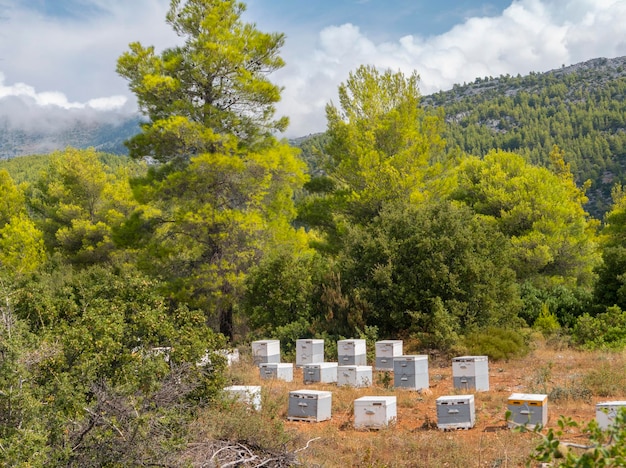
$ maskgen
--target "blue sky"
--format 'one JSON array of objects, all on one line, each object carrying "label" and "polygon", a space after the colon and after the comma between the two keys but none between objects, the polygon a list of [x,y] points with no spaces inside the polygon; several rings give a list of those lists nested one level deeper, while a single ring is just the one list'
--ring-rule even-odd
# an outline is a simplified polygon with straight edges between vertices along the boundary
[{"label": "blue sky", "polygon": [[339,0],[251,0],[247,2],[248,13],[260,27],[285,32],[291,37],[303,29],[317,31],[329,26],[347,23],[359,25],[364,34],[376,41],[387,41],[396,39],[408,34],[416,34],[424,36],[430,36],[446,32],[455,25],[461,23],[468,18],[480,16],[497,16],[511,4],[511,0]]},{"label": "blue sky", "polygon": [[[422,93],[427,94],[481,77],[544,71],[594,58],[626,55],[626,0],[248,0],[244,20],[256,23],[260,30],[284,32],[287,38],[282,54],[288,64],[271,78],[285,88],[278,112],[290,116],[291,124],[286,136],[297,136],[325,130],[324,106],[335,98],[338,85],[346,79],[349,73],[363,63],[410,73],[416,70],[420,76]],[[134,40],[159,49],[176,44],[178,39],[164,21],[170,0],[0,0],[0,116],[9,117],[13,125],[38,125],[45,116],[49,125],[64,121],[58,116],[84,113],[94,116],[135,111],[135,101],[124,80],[115,74],[116,60]]]}]

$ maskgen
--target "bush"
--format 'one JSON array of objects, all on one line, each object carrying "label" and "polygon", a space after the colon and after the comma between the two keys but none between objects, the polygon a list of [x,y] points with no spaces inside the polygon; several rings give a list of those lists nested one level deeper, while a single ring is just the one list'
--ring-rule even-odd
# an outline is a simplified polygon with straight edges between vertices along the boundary
[{"label": "bush", "polygon": [[594,317],[586,313],[577,319],[572,335],[574,343],[589,349],[603,349],[622,350],[626,345],[626,312],[624,312],[617,306],[606,308],[606,312],[601,313]]},{"label": "bush", "polygon": [[[583,427],[583,431],[589,435],[589,440],[585,444],[562,441],[563,436],[574,427],[579,427],[579,424],[568,418],[561,416],[558,422],[558,429],[549,428],[546,434],[541,436],[541,441],[530,458],[536,461],[548,464],[550,466],[565,468],[584,467],[613,467],[624,466],[626,459],[626,412],[623,408],[617,414],[613,423],[605,430],[600,429],[596,421],[591,421]],[[542,427],[536,427],[535,431],[538,435]]]},{"label": "bush", "polygon": [[487,328],[467,335],[464,340],[469,353],[475,355],[487,355],[492,360],[511,359],[509,358],[523,356],[529,352],[529,347],[524,336],[520,332],[509,329],[505,329],[496,327],[489,327]]},{"label": "bush", "polygon": [[539,315],[536,319],[533,324],[533,328],[537,329],[542,333],[544,337],[548,338],[560,330],[560,326],[557,318],[555,314],[551,312],[547,304],[543,304]]}]

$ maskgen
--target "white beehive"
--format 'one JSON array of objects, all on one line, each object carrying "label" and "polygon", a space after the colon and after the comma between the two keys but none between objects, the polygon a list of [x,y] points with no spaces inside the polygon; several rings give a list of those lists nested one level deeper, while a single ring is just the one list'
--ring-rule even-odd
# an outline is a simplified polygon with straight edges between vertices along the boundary
[{"label": "white beehive", "polygon": [[373,381],[372,366],[352,365],[339,365],[337,369],[337,386],[368,387],[372,385]]},{"label": "white beehive", "polygon": [[261,386],[254,386],[236,385],[232,385],[234,386],[225,387],[224,391],[236,399],[250,406],[256,410],[261,410]]},{"label": "white beehive", "polygon": [[402,356],[403,352],[403,340],[382,340],[375,343],[375,353],[376,357],[375,366],[376,370],[393,371],[394,366],[393,361],[394,357]]},{"label": "white beehive", "polygon": [[288,419],[295,421],[313,421],[317,422],[327,420],[331,418],[332,400],[332,393],[329,391],[303,390],[289,391]]},{"label": "white beehive", "polygon": [[428,355],[403,355],[405,356],[394,357],[394,387],[403,388],[414,390],[427,389],[429,386],[428,359]]},{"label": "white beehive", "polygon": [[513,428],[522,425],[532,428],[539,424],[546,426],[548,418],[548,399],[546,394],[528,394],[514,393],[509,397],[507,407],[511,414],[508,424],[509,428]]},{"label": "white beehive", "polygon": [[337,383],[337,375],[338,363],[334,362],[319,362],[317,363],[305,364],[303,367],[303,381],[305,384],[316,383]]},{"label": "white beehive", "polygon": [[489,391],[489,385],[488,356],[461,356],[452,359],[452,371],[454,388],[461,390]]},{"label": "white beehive", "polygon": [[293,381],[293,363],[259,363],[260,375],[261,379],[277,379],[289,382]]},{"label": "white beehive", "polygon": [[610,401],[608,402],[602,402],[596,404],[596,421],[601,429],[606,430],[609,426],[613,424],[616,416],[619,410],[623,408],[626,412],[626,401]]},{"label": "white beehive", "polygon": [[444,396],[437,398],[436,402],[437,408],[437,427],[442,430],[463,429],[469,429],[475,426],[475,404],[473,395],[457,395],[453,396]]},{"label": "white beehive", "polygon": [[362,339],[348,339],[337,341],[338,361],[338,365],[367,365],[366,350],[366,340]]},{"label": "white beehive", "polygon": [[[217,353],[223,356],[226,360],[227,365],[230,367],[235,363],[239,363],[239,351],[236,347],[232,349],[222,349],[217,351]],[[195,364],[202,367],[211,364],[211,352],[207,350],[201,359]]]},{"label": "white beehive", "polygon": [[280,340],[259,340],[252,342],[252,355],[254,364],[269,363],[280,363]]},{"label": "white beehive", "polygon": [[298,339],[296,342],[296,366],[300,367],[308,364],[322,362],[324,361],[324,339]]},{"label": "white beehive", "polygon": [[376,429],[385,427],[396,420],[397,416],[396,396],[365,396],[354,400],[354,428],[372,428]]}]

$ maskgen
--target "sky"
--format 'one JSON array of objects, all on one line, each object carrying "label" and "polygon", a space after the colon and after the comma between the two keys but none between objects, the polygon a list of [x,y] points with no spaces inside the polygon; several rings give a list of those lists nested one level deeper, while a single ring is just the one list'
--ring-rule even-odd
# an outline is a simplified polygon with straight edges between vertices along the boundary
[{"label": "sky", "polygon": [[[337,89],[358,66],[365,64],[410,74],[416,70],[420,77],[420,92],[426,95],[487,76],[514,75],[545,71],[599,57],[626,56],[626,0],[248,0],[243,21],[255,23],[260,31],[285,33],[286,41],[281,53],[287,65],[269,77],[284,88],[276,115],[290,117],[290,128],[281,136],[296,137],[326,130],[325,105],[336,101]],[[6,117],[12,126],[56,126],[71,118],[109,119],[136,111],[136,104],[127,82],[115,73],[117,58],[135,41],[154,46],[159,51],[181,42],[164,20],[170,0],[0,0],[0,117]]]}]

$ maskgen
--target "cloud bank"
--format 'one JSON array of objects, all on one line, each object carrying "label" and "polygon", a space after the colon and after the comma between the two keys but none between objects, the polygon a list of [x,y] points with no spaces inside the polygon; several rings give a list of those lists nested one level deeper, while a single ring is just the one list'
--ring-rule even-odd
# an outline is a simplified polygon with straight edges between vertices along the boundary
[{"label": "cloud bank", "polygon": [[[455,83],[471,82],[477,77],[524,74],[544,71],[594,58],[626,55],[626,0],[514,0],[500,15],[470,17],[443,34],[425,37],[415,33],[382,42],[367,36],[359,24],[345,23],[312,30],[306,25],[285,25],[285,30],[292,28],[282,54],[288,65],[272,76],[272,80],[285,88],[277,112],[290,117],[291,124],[285,136],[294,137],[326,130],[324,109],[327,103],[336,100],[337,87],[361,64],[371,64],[383,69],[401,70],[407,75],[416,70],[421,78],[421,92],[426,94],[451,88]],[[177,44],[178,39],[164,20],[170,0],[63,0],[65,15],[49,15],[25,7],[29,2],[17,0],[0,0],[3,10],[0,37],[0,113],[17,125],[33,125],[43,119],[50,125],[64,120],[59,115],[110,116],[136,110],[134,98],[127,89],[127,83],[115,73],[116,60],[134,40],[160,49]],[[88,14],[77,8],[74,15],[67,15],[68,5],[89,5]],[[262,14],[281,17],[281,11],[266,11]]]},{"label": "cloud bank", "polygon": [[622,0],[519,0],[514,2],[497,17],[472,17],[442,35],[426,38],[415,35],[407,35],[394,42],[375,43],[363,34],[358,25],[346,24],[326,28],[319,32],[316,44],[308,52],[300,48],[295,54],[286,48],[288,66],[277,74],[277,80],[285,89],[279,111],[292,119],[288,135],[296,136],[325,130],[324,106],[331,100],[336,101],[336,87],[348,77],[348,73],[362,64],[372,64],[382,69],[388,68],[409,74],[416,70],[420,76],[422,95],[452,88],[454,84],[474,81],[475,77],[526,74],[532,71],[541,72],[598,57],[613,57],[626,55],[626,35],[622,26],[626,23],[626,2]]}]

